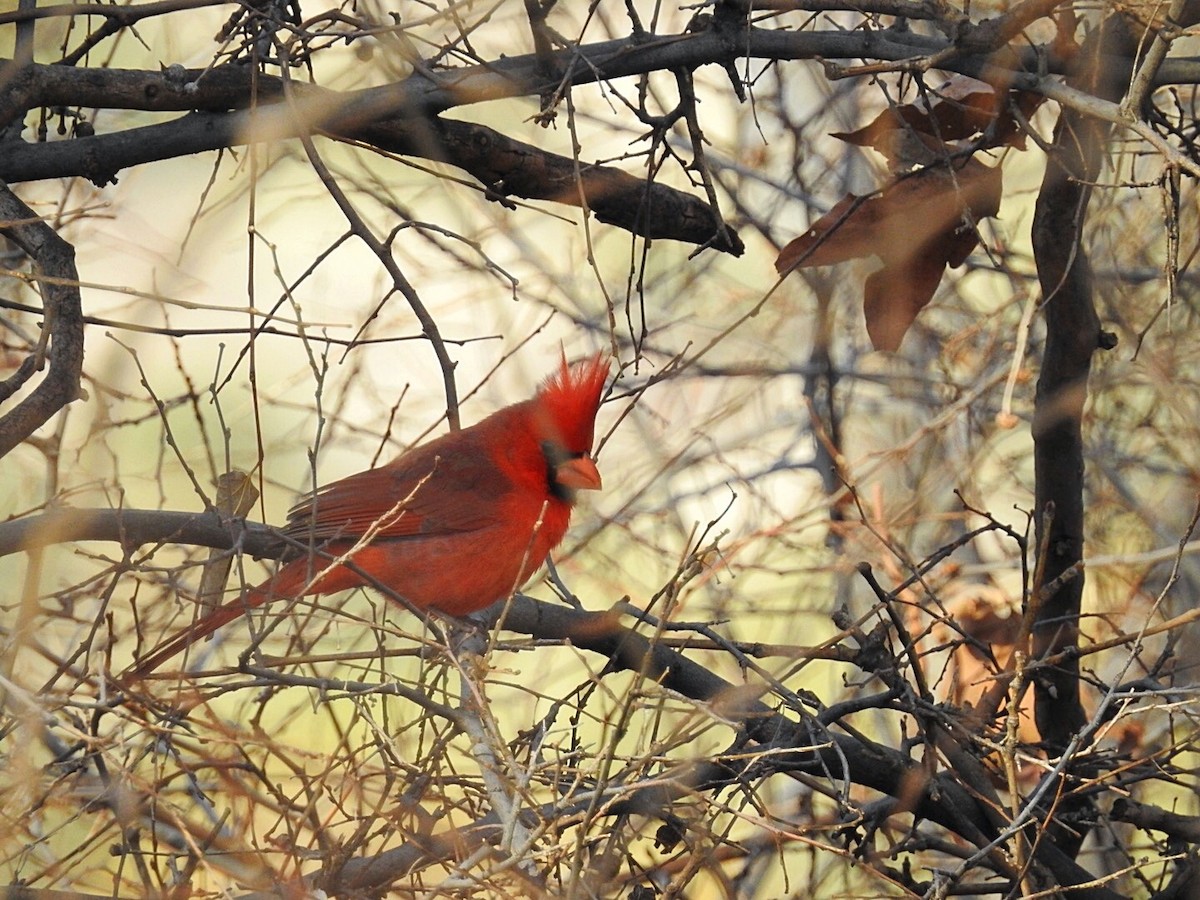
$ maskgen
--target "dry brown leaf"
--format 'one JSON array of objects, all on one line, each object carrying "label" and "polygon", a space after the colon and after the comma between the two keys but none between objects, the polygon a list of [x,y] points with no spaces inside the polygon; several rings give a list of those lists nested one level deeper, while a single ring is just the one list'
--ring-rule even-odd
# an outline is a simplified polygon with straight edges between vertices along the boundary
[{"label": "dry brown leaf", "polygon": [[868,334],[874,349],[895,352],[920,311],[930,302],[945,270],[946,262],[937,251],[937,247],[931,247],[927,252],[918,254],[900,263],[888,264],[868,276],[864,288],[864,313]]},{"label": "dry brown leaf", "polygon": [[923,100],[889,107],[867,125],[852,132],[836,132],[832,136],[858,146],[868,147],[882,154],[893,172],[907,171],[916,166],[926,166],[946,158],[955,141],[978,140],[972,149],[1012,146],[1023,150],[1025,137],[1009,104],[1010,98],[1024,117],[1028,118],[1044,100],[1044,96],[1027,92],[1003,90],[965,76],[956,76],[939,87],[931,104]]},{"label": "dry brown leaf", "polygon": [[978,242],[973,222],[998,213],[1003,183],[1000,167],[989,167],[972,159],[955,171],[943,166],[927,168],[892,183],[877,195],[866,197],[847,195],[805,233],[787,244],[776,259],[776,270],[783,274],[795,269],[833,264],[868,256],[878,256],[885,265],[868,277],[865,287],[864,308],[869,336],[875,349],[896,350],[920,310],[930,302],[947,265],[960,266]]}]

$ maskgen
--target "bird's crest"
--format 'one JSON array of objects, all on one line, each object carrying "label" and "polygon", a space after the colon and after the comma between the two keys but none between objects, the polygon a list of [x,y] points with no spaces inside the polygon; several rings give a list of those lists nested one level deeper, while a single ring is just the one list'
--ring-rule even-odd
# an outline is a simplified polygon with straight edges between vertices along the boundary
[{"label": "bird's crest", "polygon": [[535,401],[543,418],[542,427],[548,432],[546,436],[560,442],[566,450],[575,453],[590,452],[594,436],[594,424],[604,386],[610,371],[610,361],[606,354],[599,353],[572,366],[568,364],[564,353],[559,370],[546,379],[539,389]]}]

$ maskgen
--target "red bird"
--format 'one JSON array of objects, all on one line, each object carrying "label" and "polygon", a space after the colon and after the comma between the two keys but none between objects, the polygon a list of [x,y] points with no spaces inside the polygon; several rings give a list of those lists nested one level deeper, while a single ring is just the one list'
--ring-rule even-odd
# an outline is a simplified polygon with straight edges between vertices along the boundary
[{"label": "red bird", "polygon": [[369,583],[357,572],[340,563],[346,561],[417,606],[459,616],[485,608],[523,585],[564,537],[577,491],[601,488],[601,477],[590,454],[601,393],[609,371],[608,359],[599,354],[570,368],[566,363],[543,383],[532,399],[503,408],[474,425],[412,449],[390,463],[326,485],[291,510],[283,533],[320,551],[288,562],[271,578],[193,624],[133,666],[134,677],[147,674],[191,644],[270,598],[332,593]]}]

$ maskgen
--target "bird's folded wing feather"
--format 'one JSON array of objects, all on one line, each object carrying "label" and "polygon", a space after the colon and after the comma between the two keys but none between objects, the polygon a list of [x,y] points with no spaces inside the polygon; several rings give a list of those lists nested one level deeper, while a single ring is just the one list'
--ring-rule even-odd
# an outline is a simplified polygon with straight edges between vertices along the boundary
[{"label": "bird's folded wing feather", "polygon": [[475,441],[460,442],[449,448],[440,439],[411,451],[392,463],[344,478],[321,488],[290,511],[285,532],[296,540],[319,542],[344,539],[355,540],[369,533],[378,538],[396,538],[458,533],[486,528],[503,520],[505,507],[501,497],[510,489],[485,448]]}]

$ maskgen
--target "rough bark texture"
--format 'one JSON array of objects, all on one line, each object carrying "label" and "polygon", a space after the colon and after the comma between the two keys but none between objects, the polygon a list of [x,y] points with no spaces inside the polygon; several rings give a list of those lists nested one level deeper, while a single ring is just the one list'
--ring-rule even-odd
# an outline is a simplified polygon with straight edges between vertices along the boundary
[{"label": "rough bark texture", "polygon": [[[1095,308],[1091,268],[1081,241],[1092,186],[1098,176],[1112,125],[1064,108],[1061,113],[1035,211],[1033,242],[1047,330],[1033,423],[1036,489],[1035,504],[1040,576],[1033,587],[1035,610],[1032,656],[1036,659],[1076,647],[1084,576],[1081,568],[1084,534],[1084,456],[1082,420],[1092,356],[1105,340]],[[1062,751],[1087,721],[1079,693],[1078,660],[1072,659],[1040,672],[1035,679],[1036,722],[1043,739],[1054,749]],[[1122,21],[1113,17],[1082,47],[1079,70],[1068,81],[1110,102],[1120,98],[1129,82],[1135,48]],[[1115,65],[1104,51],[1123,53],[1126,65]]]},{"label": "rough bark texture", "polygon": [[0,403],[25,387],[35,373],[48,366],[40,382],[31,392],[0,418],[0,458],[19,445],[61,409],[79,396],[84,346],[84,326],[73,248],[4,185],[0,182],[0,231],[24,251],[34,262],[34,280],[39,281],[45,314],[40,352],[28,356],[17,371],[0,385]]}]

